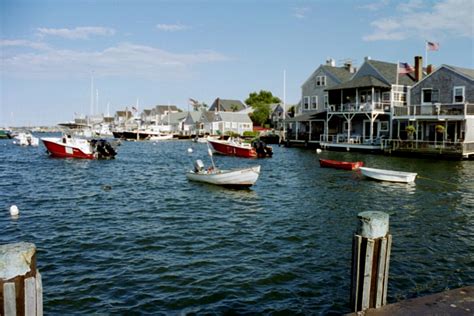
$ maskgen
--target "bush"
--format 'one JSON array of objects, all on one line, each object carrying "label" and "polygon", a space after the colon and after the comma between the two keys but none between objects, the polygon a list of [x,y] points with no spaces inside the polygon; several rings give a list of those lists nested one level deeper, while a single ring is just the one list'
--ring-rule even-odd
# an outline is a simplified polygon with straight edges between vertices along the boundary
[{"label": "bush", "polygon": [[251,137],[253,138],[258,136],[259,134],[259,132],[257,131],[245,131],[243,134],[244,137]]}]

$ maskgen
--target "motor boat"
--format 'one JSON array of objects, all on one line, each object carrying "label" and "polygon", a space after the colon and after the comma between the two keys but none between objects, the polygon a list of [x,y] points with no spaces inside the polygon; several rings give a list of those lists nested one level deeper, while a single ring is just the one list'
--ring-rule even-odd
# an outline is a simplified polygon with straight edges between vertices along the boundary
[{"label": "motor boat", "polygon": [[59,138],[55,137],[41,138],[41,139],[51,157],[68,158],[93,159],[113,159],[117,153],[116,150],[112,144],[106,140],[102,139],[86,139],[75,137],[67,134]]}]

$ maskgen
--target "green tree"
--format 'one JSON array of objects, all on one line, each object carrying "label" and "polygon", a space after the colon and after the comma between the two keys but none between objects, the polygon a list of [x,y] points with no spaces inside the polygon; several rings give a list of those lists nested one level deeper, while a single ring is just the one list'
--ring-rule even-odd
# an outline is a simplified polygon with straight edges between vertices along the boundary
[{"label": "green tree", "polygon": [[270,116],[271,112],[270,104],[276,103],[280,103],[282,101],[278,97],[274,96],[270,91],[260,90],[260,93],[254,92],[250,93],[248,98],[245,101],[245,103],[253,108],[253,112],[250,116],[253,122],[257,125],[263,126],[268,120]]},{"label": "green tree", "polygon": [[253,107],[256,105],[257,106],[261,104],[267,104],[280,103],[281,101],[278,97],[274,96],[273,95],[270,91],[260,90],[259,94],[255,92],[250,93],[248,98],[245,101],[246,104]]}]

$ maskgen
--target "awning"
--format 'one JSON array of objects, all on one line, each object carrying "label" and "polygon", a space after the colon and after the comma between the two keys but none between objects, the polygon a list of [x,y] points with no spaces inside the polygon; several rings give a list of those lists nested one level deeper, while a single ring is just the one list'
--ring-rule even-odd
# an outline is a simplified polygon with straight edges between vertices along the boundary
[{"label": "awning", "polygon": [[325,119],[326,117],[326,110],[321,110],[323,111],[316,111],[306,112],[302,114],[289,119],[287,119],[283,122],[287,123],[296,122],[309,121],[317,119]]}]

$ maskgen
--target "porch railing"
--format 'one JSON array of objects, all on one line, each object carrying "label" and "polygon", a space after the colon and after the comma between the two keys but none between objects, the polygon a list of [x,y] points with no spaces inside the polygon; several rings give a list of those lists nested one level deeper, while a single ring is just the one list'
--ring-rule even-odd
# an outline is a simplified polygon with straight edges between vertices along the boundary
[{"label": "porch railing", "polygon": [[350,103],[334,105],[328,105],[328,112],[348,112],[352,113],[357,112],[390,112],[390,103],[382,102],[371,102],[367,103]]},{"label": "porch railing", "polygon": [[338,133],[336,134],[324,134],[320,135],[320,142],[330,143],[343,144],[353,144],[368,145],[372,145],[376,146],[381,145],[384,138],[384,136],[379,136],[381,137],[374,136],[371,138],[368,136],[364,137],[358,134],[352,134],[348,137],[347,133]]},{"label": "porch railing", "polygon": [[474,142],[444,141],[407,140],[399,140],[391,139],[389,140],[384,140],[383,145],[384,150],[402,151],[423,152],[429,153],[432,152],[454,153],[463,154],[474,154]]},{"label": "porch railing", "polygon": [[443,104],[421,105],[399,106],[394,107],[394,117],[401,116],[442,116],[446,115],[451,116],[457,116],[474,115],[474,104],[470,103],[464,104]]}]

